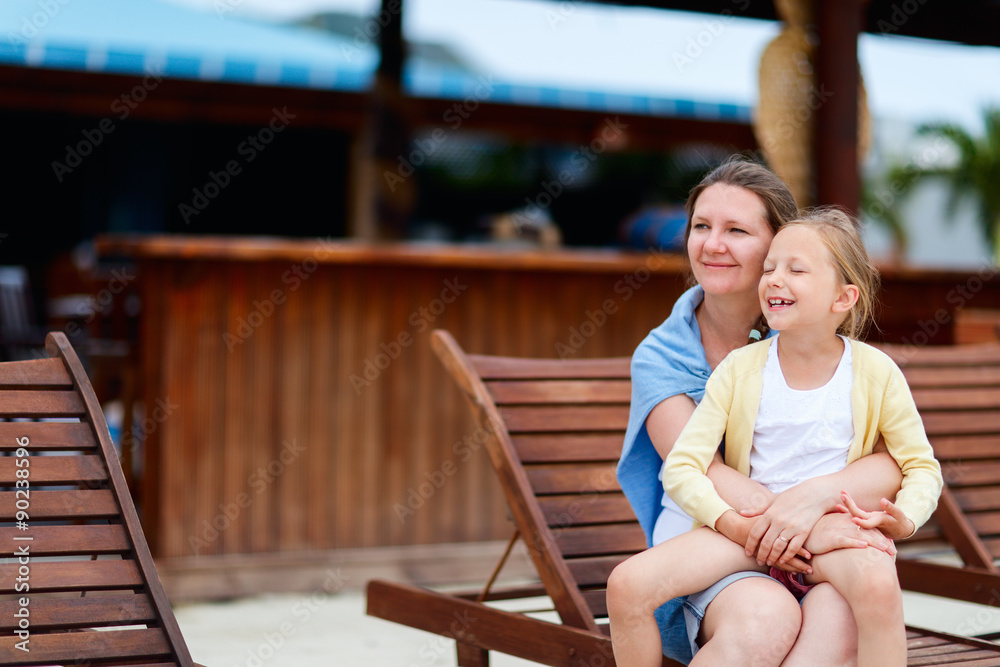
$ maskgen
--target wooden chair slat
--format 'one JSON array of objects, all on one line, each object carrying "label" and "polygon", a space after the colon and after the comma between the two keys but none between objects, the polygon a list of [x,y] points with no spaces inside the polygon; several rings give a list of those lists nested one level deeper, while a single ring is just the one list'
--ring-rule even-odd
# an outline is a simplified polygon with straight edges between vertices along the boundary
[{"label": "wooden chair slat", "polygon": [[[104,518],[118,516],[119,510],[111,490],[62,490],[58,491],[30,491],[29,515],[32,521],[41,520],[96,518]],[[17,510],[16,500],[24,500],[24,494],[18,496],[16,491],[0,492],[0,521],[14,521]]]},{"label": "wooden chair slat", "polygon": [[962,367],[909,367],[904,370],[904,374],[911,389],[923,388],[968,387],[993,387],[1000,386],[1000,365],[977,365]]},{"label": "wooden chair slat", "polygon": [[527,463],[558,462],[593,462],[602,461],[617,462],[620,456],[623,439],[621,434],[613,432],[590,434],[523,434],[512,436],[511,440],[522,462]]},{"label": "wooden chair slat", "polygon": [[919,410],[926,412],[937,410],[980,410],[1000,408],[1000,388],[974,387],[976,388],[916,389],[912,391],[914,400]]},{"label": "wooden chair slat", "polygon": [[[130,560],[84,560],[53,562],[32,562],[30,569],[30,590],[34,593],[122,589],[140,586],[144,583],[136,563]],[[0,564],[0,594],[15,593],[15,580],[17,576],[18,564]]]},{"label": "wooden chair slat", "polygon": [[953,494],[960,507],[966,512],[971,512],[994,509],[1000,510],[1000,488],[992,487],[974,487],[963,489],[954,489]]},{"label": "wooden chair slat", "polygon": [[17,636],[0,638],[0,655],[14,656],[9,665],[33,665],[66,662],[78,664],[94,661],[98,664],[110,664],[109,659],[125,660],[169,658],[173,654],[162,628],[148,629],[126,629],[103,632],[81,632],[32,635],[30,639],[30,652],[24,653],[14,648],[18,640]]},{"label": "wooden chair slat", "polygon": [[609,555],[630,553],[636,553],[647,548],[645,536],[637,521],[632,523],[615,525],[559,528],[552,531],[557,544],[563,557]]},{"label": "wooden chair slat", "polygon": [[0,422],[0,451],[13,451],[20,447],[17,443],[17,438],[28,437],[29,441],[28,452],[48,450],[92,450],[98,445],[90,424],[78,422]]},{"label": "wooden chair slat", "polygon": [[573,432],[620,431],[623,435],[627,424],[629,408],[625,406],[577,406],[555,407],[506,407],[501,410],[501,414],[512,434],[526,432],[557,432],[568,431]]},{"label": "wooden chair slat", "polygon": [[922,412],[922,418],[928,437],[935,437],[943,435],[951,435],[994,434],[1000,432],[1000,411],[980,411],[975,413],[971,412],[959,415],[951,413]]},{"label": "wooden chair slat", "polygon": [[124,527],[120,525],[97,524],[93,525],[37,525],[32,521],[29,525],[29,530],[23,531],[15,527],[0,527],[0,544],[18,545],[14,538],[30,537],[31,541],[22,543],[30,546],[31,556],[111,554],[127,552],[131,546]]},{"label": "wooden chair slat", "polygon": [[70,391],[51,391],[31,390],[27,391],[7,390],[0,390],[0,418],[17,418],[21,417],[34,418],[81,417],[85,411],[83,402],[77,393]]},{"label": "wooden chair slat", "polygon": [[1000,511],[985,511],[969,513],[966,516],[970,524],[980,536],[986,536],[990,535],[995,536],[1000,535]]},{"label": "wooden chair slat", "polygon": [[605,523],[620,523],[634,520],[635,516],[630,504],[623,493],[589,493],[567,495],[538,497],[538,501],[546,520],[547,525],[563,527],[578,525]]},{"label": "wooden chair slat", "polygon": [[586,403],[601,404],[606,403],[629,404],[631,396],[631,384],[628,379],[596,382],[589,380],[568,381],[564,380],[546,381],[495,381],[485,384],[496,402],[500,406],[510,404],[575,404]]},{"label": "wooden chair slat", "polygon": [[[146,596],[134,594],[113,595],[54,599],[31,599],[29,606],[31,633],[78,628],[89,628],[116,625],[132,625],[155,621],[155,611]],[[15,599],[0,601],[0,632],[7,633],[18,627],[14,613],[20,609],[19,602]]]},{"label": "wooden chair slat", "polygon": [[495,357],[479,355],[465,355],[482,380],[507,379],[511,380],[522,379],[630,379],[630,357],[584,360],[534,359]]},{"label": "wooden chair slat", "polygon": [[527,475],[535,494],[586,494],[620,491],[615,472],[615,464],[596,464],[550,465],[534,465],[526,468]]},{"label": "wooden chair slat", "polygon": [[959,465],[942,465],[942,474],[947,485],[957,487],[977,485],[995,485],[1000,484],[1000,462],[976,462]]},{"label": "wooden chair slat", "polygon": [[912,651],[908,650],[908,665],[928,665],[941,664],[940,661],[945,655],[950,660],[960,654],[963,660],[967,657],[971,659],[982,657],[990,657],[989,653],[984,656],[974,647],[970,646],[961,646],[957,647],[944,644],[917,648]]},{"label": "wooden chair slat", "polygon": [[876,345],[888,354],[906,374],[909,368],[944,366],[952,367],[993,365],[1000,364],[1000,345],[993,343],[988,344],[957,346],[926,346],[918,348],[914,346],[885,344]]},{"label": "wooden chair slat", "polygon": [[596,589],[592,590],[585,590],[582,594],[595,618],[605,618],[608,616],[606,594],[606,589]]},{"label": "wooden chair slat", "polygon": [[948,461],[954,460],[985,459],[1000,457],[1000,433],[988,434],[959,436],[953,435],[935,436],[929,437],[935,455],[943,465]]},{"label": "wooden chair slat", "polygon": [[576,558],[567,559],[567,564],[577,584],[582,587],[606,586],[608,578],[615,567],[629,557],[628,555],[615,555],[611,556]]},{"label": "wooden chair slat", "polygon": [[13,457],[0,457],[0,485],[13,486],[17,478],[16,474],[18,470],[28,470],[32,489],[40,484],[70,484],[80,482],[99,482],[107,479],[107,473],[99,456],[91,455],[82,456],[30,456],[25,458],[30,462],[27,467],[17,468],[17,459]]},{"label": "wooden chair slat", "polygon": [[34,360],[7,362],[0,364],[0,390],[13,389],[29,390],[50,389],[71,389],[73,385],[72,379],[61,360],[57,358],[47,358]]},{"label": "wooden chair slat", "polygon": [[980,649],[975,651],[961,651],[956,647],[947,653],[933,656],[917,657],[907,662],[908,666],[959,665],[963,667],[996,667],[1000,663],[993,652]]}]

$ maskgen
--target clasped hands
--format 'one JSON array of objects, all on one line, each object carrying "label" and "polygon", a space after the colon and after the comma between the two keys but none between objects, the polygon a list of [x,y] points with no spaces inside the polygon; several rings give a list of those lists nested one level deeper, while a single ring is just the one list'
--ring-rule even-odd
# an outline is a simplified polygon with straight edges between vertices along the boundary
[{"label": "clasped hands", "polygon": [[871,546],[895,556],[896,550],[892,540],[909,536],[913,531],[913,523],[888,499],[881,499],[882,511],[866,512],[860,508],[846,491],[842,491],[835,512],[829,512],[821,494],[812,493],[807,485],[797,485],[778,495],[761,495],[757,506],[740,510],[740,516],[755,520],[745,543],[746,556],[755,556],[758,564],[772,566],[794,573],[811,573],[812,569],[808,561],[812,556],[843,548],[865,548]]}]

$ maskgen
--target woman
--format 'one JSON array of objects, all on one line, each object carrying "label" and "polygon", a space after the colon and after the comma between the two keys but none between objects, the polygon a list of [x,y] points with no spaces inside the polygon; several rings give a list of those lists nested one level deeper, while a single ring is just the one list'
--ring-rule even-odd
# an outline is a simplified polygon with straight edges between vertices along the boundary
[{"label": "woman", "polygon": [[[711,172],[693,189],[687,203],[686,247],[696,285],[680,296],[669,318],[641,343],[632,360],[633,404],[617,476],[652,546],[690,529],[693,522],[665,495],[658,475],[664,459],[703,395],[710,371],[732,350],[769,333],[761,316],[757,293],[763,262],[775,232],[797,214],[796,202],[783,182],[761,165],[735,157]],[[847,603],[829,584],[816,586],[800,605],[780,583],[758,573],[738,573],[695,595],[676,599],[656,611],[666,656],[687,664],[697,652],[696,664],[850,665],[856,654],[857,631]],[[718,455],[707,473],[722,497],[733,507],[745,508],[748,516],[760,515],[747,541],[747,554],[756,554],[758,562],[772,564],[783,549],[777,535],[808,535],[807,549],[816,554],[856,543],[859,529],[844,515],[833,514],[842,489],[861,499],[862,506],[876,507],[881,496],[893,497],[899,488],[902,473],[889,455],[885,452],[859,460],[836,474],[814,478],[775,497],[759,485],[726,466]],[[879,549],[892,550],[891,543],[874,530],[861,536]],[[608,597],[608,606],[629,602]]]}]

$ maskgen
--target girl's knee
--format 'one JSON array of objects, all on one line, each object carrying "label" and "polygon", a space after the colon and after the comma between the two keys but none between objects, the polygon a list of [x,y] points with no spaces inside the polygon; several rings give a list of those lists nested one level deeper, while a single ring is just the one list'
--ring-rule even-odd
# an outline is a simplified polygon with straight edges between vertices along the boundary
[{"label": "girl's knee", "polygon": [[883,608],[891,606],[901,606],[902,602],[901,589],[895,567],[873,567],[866,577],[866,583],[871,603]]},{"label": "girl's knee", "polygon": [[855,593],[848,599],[856,615],[868,610],[877,615],[902,606],[901,589],[894,561],[891,556],[879,550],[870,547],[862,550],[855,550],[855,566],[850,587]]},{"label": "girl's knee", "polygon": [[615,567],[608,578],[607,587],[607,603],[609,614],[622,614],[639,611],[652,611],[658,605],[651,599],[648,572],[631,558]]}]

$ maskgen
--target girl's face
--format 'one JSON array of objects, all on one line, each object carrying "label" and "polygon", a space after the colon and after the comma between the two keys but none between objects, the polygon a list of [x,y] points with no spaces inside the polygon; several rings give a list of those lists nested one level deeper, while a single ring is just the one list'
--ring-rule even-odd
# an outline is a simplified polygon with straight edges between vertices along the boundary
[{"label": "girl's face", "polygon": [[804,225],[793,225],[782,228],[775,236],[765,259],[758,292],[762,310],[771,328],[781,331],[812,331],[819,335],[828,335],[835,332],[847,313],[857,300],[857,288],[853,285],[845,285],[840,278],[833,256],[816,230]]},{"label": "girl's face", "polygon": [[751,298],[755,296],[762,269],[762,265],[773,236],[767,220],[765,207],[758,196],[746,189],[717,182],[703,191],[698,198],[692,216],[687,248],[694,276],[706,293],[716,295],[734,295],[745,293]]}]

